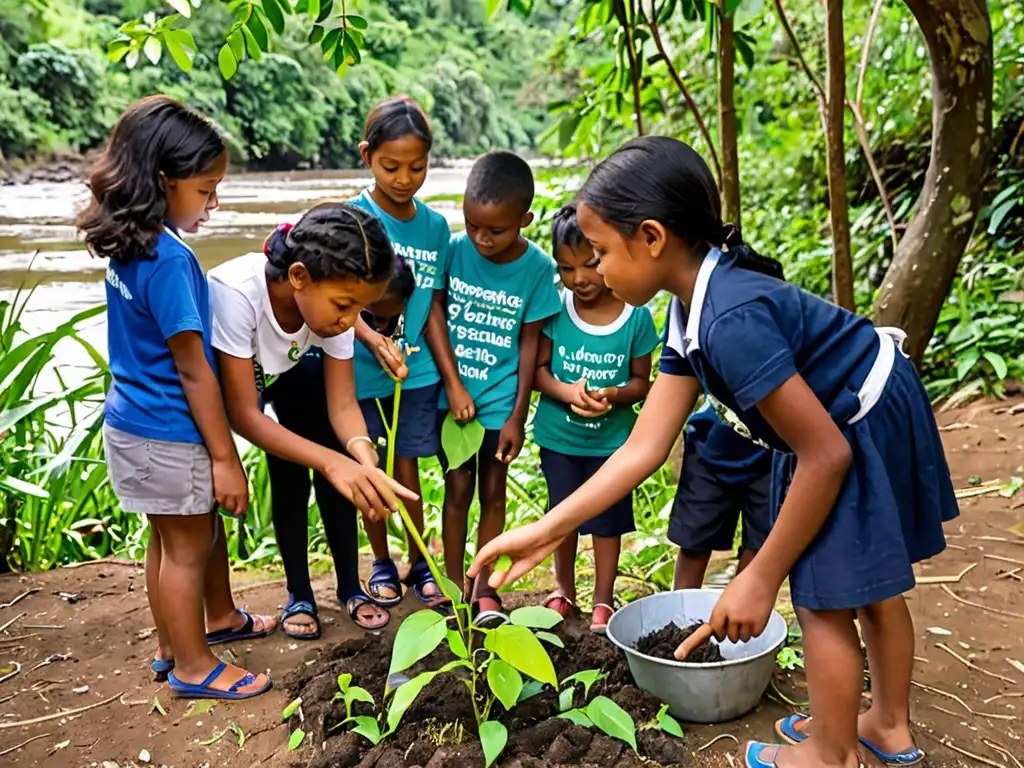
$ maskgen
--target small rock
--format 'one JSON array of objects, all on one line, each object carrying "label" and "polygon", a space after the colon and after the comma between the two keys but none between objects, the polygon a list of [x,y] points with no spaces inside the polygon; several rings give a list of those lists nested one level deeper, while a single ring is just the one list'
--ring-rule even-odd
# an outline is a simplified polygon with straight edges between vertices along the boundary
[{"label": "small rock", "polygon": [[102,764],[102,768],[121,768],[116,762],[110,761],[104,761]]},{"label": "small rock", "polygon": [[138,758],[141,763],[147,764],[151,762],[151,757],[149,751],[144,749],[140,751]]},{"label": "small rock", "polygon": [[87,693],[90,689],[88,685],[84,685],[72,689],[72,692],[76,694],[83,694]]},{"label": "small rock", "polygon": [[940,627],[929,627],[927,631],[931,634],[935,635],[944,636],[950,636],[953,634],[950,630]]}]

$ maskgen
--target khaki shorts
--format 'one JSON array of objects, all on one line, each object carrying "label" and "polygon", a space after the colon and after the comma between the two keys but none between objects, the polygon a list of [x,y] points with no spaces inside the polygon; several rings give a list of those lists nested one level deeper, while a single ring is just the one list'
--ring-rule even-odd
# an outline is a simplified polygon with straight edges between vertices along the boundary
[{"label": "khaki shorts", "polygon": [[215,502],[211,460],[205,445],[199,444],[155,440],[132,435],[105,424],[103,428],[104,444],[110,482],[124,510],[137,514],[186,516],[210,514],[215,508]]}]

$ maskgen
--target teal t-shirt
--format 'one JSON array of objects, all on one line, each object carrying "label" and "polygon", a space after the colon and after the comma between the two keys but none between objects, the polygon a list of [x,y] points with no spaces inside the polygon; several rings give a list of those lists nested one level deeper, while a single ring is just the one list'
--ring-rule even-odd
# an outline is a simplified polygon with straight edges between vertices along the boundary
[{"label": "teal t-shirt", "polygon": [[[408,377],[403,384],[404,391],[434,385],[440,379],[436,366],[424,337],[425,328],[434,291],[443,287],[448,272],[450,229],[445,217],[416,199],[416,215],[408,221],[401,221],[382,210],[372,198],[369,189],[365,191],[351,203],[374,215],[382,222],[396,253],[408,262],[414,271],[416,287],[407,304],[404,315],[406,340],[412,351],[407,353]],[[394,390],[394,383],[381,367],[377,359],[367,347],[356,341],[354,353],[354,372],[358,399],[377,398],[391,395]]]},{"label": "teal t-shirt", "polygon": [[[619,317],[613,322],[604,326],[591,325],[580,318],[575,308],[573,293],[564,290],[562,311],[549,321],[543,333],[552,340],[551,374],[562,383],[574,383],[586,378],[589,388],[620,387],[629,383],[631,360],[650,354],[659,345],[659,336],[650,312],[646,307],[625,306]],[[593,419],[576,416],[568,405],[542,394],[539,400],[533,423],[534,440],[541,447],[571,456],[609,456],[625,443],[636,421],[636,414],[631,406],[615,406],[607,414]]]},{"label": "teal t-shirt", "polygon": [[[477,418],[486,429],[500,429],[512,414],[517,393],[520,337],[523,324],[547,319],[560,311],[560,300],[555,284],[556,269],[553,260],[531,241],[522,257],[508,264],[494,264],[479,254],[467,235],[463,232],[452,235],[447,285],[447,303],[449,336],[458,365],[459,376],[475,403]],[[442,393],[440,409],[448,410],[447,398]]]}]

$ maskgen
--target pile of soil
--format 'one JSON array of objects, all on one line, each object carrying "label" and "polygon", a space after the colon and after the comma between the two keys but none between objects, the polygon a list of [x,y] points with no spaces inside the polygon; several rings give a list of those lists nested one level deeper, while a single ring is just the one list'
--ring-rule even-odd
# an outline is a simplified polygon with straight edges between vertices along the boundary
[{"label": "pile of soil", "polygon": [[[681,643],[703,625],[698,622],[689,626],[684,629],[673,623],[642,637],[635,643],[634,648],[641,653],[651,657],[675,660],[674,654]],[[686,663],[715,663],[723,660],[719,646],[710,640],[703,643],[693,650],[686,659]]]},{"label": "pile of soil", "polygon": [[[302,696],[308,744],[323,745],[306,765],[310,768],[483,768],[484,762],[466,684],[449,674],[438,676],[419,695],[394,735],[376,747],[363,738],[345,730],[330,731],[344,716],[343,704],[333,702],[339,674],[350,673],[354,683],[373,693],[379,707],[391,657],[391,638],[366,635],[328,648],[312,664],[293,673],[285,682],[290,697]],[[555,716],[559,713],[557,694],[550,688],[520,704],[509,714],[496,702],[492,712],[509,730],[509,743],[496,765],[505,768],[557,768],[561,766],[599,766],[603,768],[645,768],[694,764],[684,741],[655,730],[640,730],[645,725],[653,722],[661,702],[635,687],[623,656],[609,641],[590,632],[586,624],[577,619],[568,621],[555,630],[567,649],[548,647],[559,679],[585,669],[601,669],[608,677],[592,686],[590,696],[606,695],[626,710],[636,722],[639,756],[626,744],[608,737],[595,728],[587,729]],[[426,669],[434,669],[452,658],[445,645],[405,674],[411,677]],[[372,714],[369,705],[355,704],[353,714]],[[582,707],[582,687],[577,685],[574,705]]]}]

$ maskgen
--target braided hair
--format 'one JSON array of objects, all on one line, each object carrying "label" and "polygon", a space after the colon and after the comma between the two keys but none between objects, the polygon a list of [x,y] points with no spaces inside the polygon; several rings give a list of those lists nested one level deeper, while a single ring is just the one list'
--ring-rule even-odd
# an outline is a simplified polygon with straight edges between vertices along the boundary
[{"label": "braided hair", "polygon": [[659,136],[645,136],[628,142],[594,168],[577,199],[595,210],[602,219],[617,228],[624,236],[631,237],[645,220],[658,221],[702,256],[713,247],[734,253],[737,266],[784,280],[782,266],[778,261],[762,256],[744,242],[739,227],[722,221],[720,196],[713,177],[706,163],[692,147],[676,139]]},{"label": "braided hair", "polygon": [[564,246],[574,250],[584,242],[585,238],[577,220],[577,207],[575,202],[564,204],[556,213],[552,222],[552,253],[557,253],[558,248]]},{"label": "braided hair", "polygon": [[347,203],[323,203],[311,209],[294,225],[282,224],[270,235],[263,248],[268,261],[267,273],[273,281],[286,279],[291,266],[296,263],[304,264],[313,281],[351,277],[372,283],[392,278],[395,270],[396,257],[384,227],[376,217],[360,208]]}]

